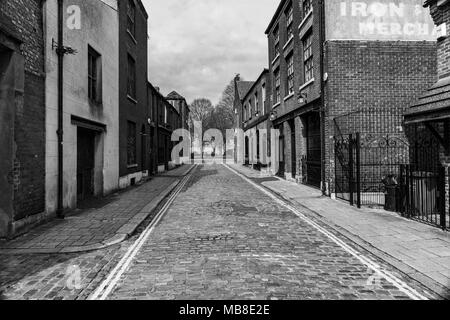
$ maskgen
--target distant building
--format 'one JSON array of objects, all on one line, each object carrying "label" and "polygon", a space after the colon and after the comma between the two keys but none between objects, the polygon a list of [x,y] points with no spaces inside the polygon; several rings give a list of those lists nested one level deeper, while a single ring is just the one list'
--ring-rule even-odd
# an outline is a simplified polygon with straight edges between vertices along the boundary
[{"label": "distant building", "polygon": [[174,91],[167,95],[166,100],[170,103],[177,109],[181,116],[181,124],[182,124],[181,128],[183,129],[190,130],[189,123],[190,109],[185,98],[175,91]]},{"label": "distant building", "polygon": [[[280,150],[280,175],[288,179],[322,189],[327,195],[335,195],[337,187],[344,198],[349,194],[348,185],[338,185],[336,174],[336,167],[340,158],[335,152],[335,138],[359,133],[365,138],[386,135],[402,136],[403,113],[410,102],[418,97],[424,85],[433,83],[436,65],[435,58],[436,47],[434,29],[431,19],[419,0],[396,3],[387,0],[339,1],[307,0],[298,1],[282,0],[266,31],[269,45],[269,78],[272,84],[271,107],[273,126],[281,131]],[[365,181],[365,187],[373,193],[383,193],[381,180],[379,176],[374,181]],[[380,162],[374,157],[371,161]]]},{"label": "distant building", "polygon": [[0,147],[1,151],[0,162],[0,238],[14,236],[45,216],[45,110],[44,36],[41,0],[19,1],[5,0],[0,2]]},{"label": "distant building", "polygon": [[[239,129],[244,130],[244,117],[243,102],[242,104],[243,99],[249,90],[254,84],[254,81],[242,81],[240,75],[236,75],[234,82],[234,100],[233,105],[235,117],[235,129]],[[246,154],[242,154],[243,159],[239,159],[241,153],[244,146],[238,146],[238,138],[236,137],[234,142],[235,148],[234,155],[235,153],[235,161],[248,163],[249,159],[244,159],[245,155]],[[241,149],[239,152],[238,148]]]},{"label": "distant building", "polygon": [[[267,167],[270,161],[267,157],[270,153],[270,134],[271,124],[269,119],[271,106],[266,92],[271,92],[271,86],[268,77],[269,70],[265,68],[258,78],[248,90],[246,94],[242,98],[242,108],[240,112],[243,122],[242,127],[244,131],[244,156],[246,164],[252,165],[255,169],[261,169],[261,167]],[[265,159],[261,161],[261,156]]]},{"label": "distant building", "polygon": [[149,156],[147,148],[149,135],[148,120],[147,84],[148,52],[148,15],[141,0],[121,0],[119,4],[119,72],[120,78],[119,91],[120,159],[119,163],[120,179],[120,188],[124,188],[137,183],[149,176]]}]

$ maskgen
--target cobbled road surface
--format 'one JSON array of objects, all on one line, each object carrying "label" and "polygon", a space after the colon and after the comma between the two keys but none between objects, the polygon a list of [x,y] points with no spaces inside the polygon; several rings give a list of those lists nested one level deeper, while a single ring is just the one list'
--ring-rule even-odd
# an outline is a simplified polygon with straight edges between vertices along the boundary
[{"label": "cobbled road surface", "polygon": [[[260,300],[309,299],[407,299],[415,298],[376,273],[326,235],[238,175],[222,165],[203,165],[195,168],[187,183],[134,255],[130,256],[127,267],[114,284],[107,280],[119,267],[140,237],[146,234],[147,226],[142,225],[140,232],[124,243],[104,250],[81,254],[0,256],[0,299],[92,299],[103,284],[108,283],[112,287],[105,299],[182,299],[186,300],[205,299],[256,299]],[[427,298],[434,298],[411,280],[368,253],[358,251],[396,277],[406,285]],[[148,225],[156,213],[146,221]],[[341,236],[334,235],[345,241]]]},{"label": "cobbled road surface", "polygon": [[[143,246],[117,284],[108,299],[321,299],[410,299],[407,295],[385,279],[376,276],[374,272],[356,258],[326,236],[281,205],[224,166],[218,165],[199,166],[189,181]],[[384,266],[389,271],[405,282],[404,277]],[[424,293],[416,286],[417,291]]]}]

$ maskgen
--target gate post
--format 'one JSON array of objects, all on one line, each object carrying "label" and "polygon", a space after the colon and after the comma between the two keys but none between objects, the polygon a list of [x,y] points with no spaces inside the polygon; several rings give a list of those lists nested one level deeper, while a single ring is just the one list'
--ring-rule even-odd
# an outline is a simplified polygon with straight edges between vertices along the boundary
[{"label": "gate post", "polygon": [[357,198],[357,207],[361,209],[361,169],[360,150],[361,152],[360,143],[360,133],[358,133],[357,132],[355,144],[356,142],[356,173],[357,177],[356,178]]},{"label": "gate post", "polygon": [[353,158],[353,149],[354,147],[353,136],[351,133],[349,136],[349,183],[350,201],[350,205],[353,206],[354,204],[354,192],[353,179],[354,181],[353,174],[354,167]]},{"label": "gate post", "polygon": [[439,168],[438,183],[439,197],[439,205],[440,221],[440,225],[445,231],[446,227],[446,168],[442,166],[440,167]]}]

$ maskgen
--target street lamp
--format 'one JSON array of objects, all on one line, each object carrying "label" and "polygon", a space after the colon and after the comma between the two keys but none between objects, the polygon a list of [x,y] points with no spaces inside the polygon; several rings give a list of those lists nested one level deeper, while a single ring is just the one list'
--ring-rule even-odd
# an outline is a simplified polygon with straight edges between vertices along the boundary
[{"label": "street lamp", "polygon": [[270,121],[272,121],[272,122],[277,119],[277,111],[272,111],[270,114]]}]

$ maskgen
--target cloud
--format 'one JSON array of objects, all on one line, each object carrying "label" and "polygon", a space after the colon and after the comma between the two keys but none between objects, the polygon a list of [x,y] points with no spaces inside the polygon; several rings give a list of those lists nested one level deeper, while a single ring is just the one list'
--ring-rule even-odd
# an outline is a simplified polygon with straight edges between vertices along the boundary
[{"label": "cloud", "polygon": [[274,0],[142,0],[149,14],[149,80],[166,94],[174,90],[185,96],[189,102],[198,97],[205,97],[211,99],[213,103],[217,103],[223,90],[236,73],[240,73],[247,80],[255,79],[268,64],[267,51],[267,39],[264,32],[279,2]]}]

